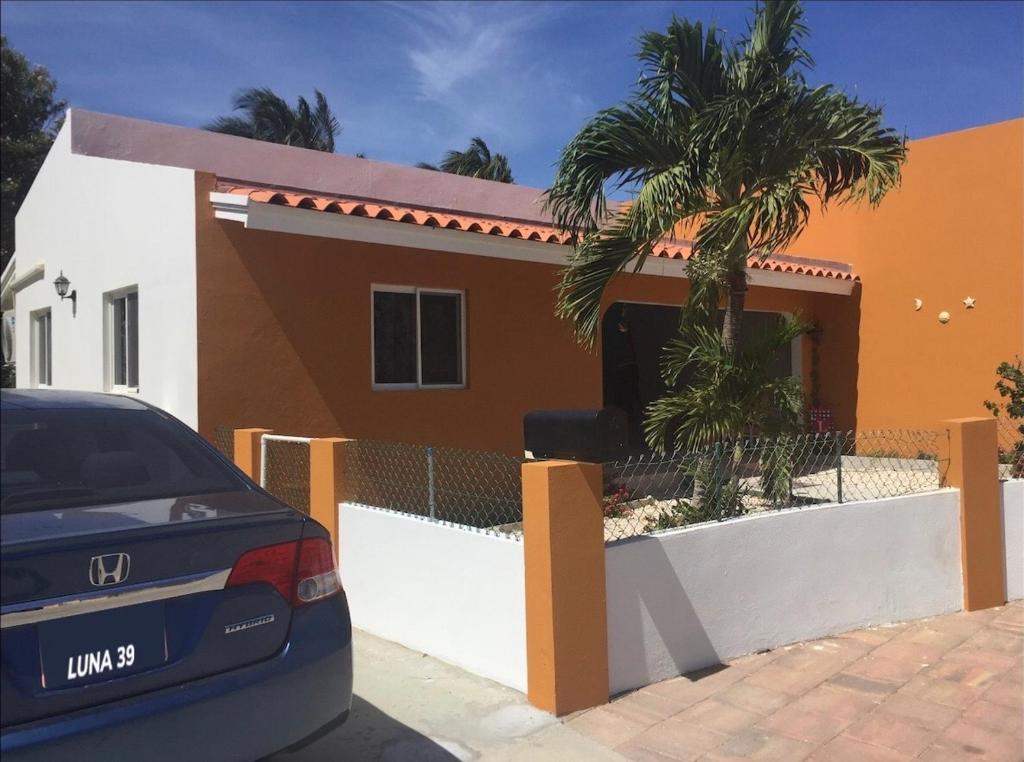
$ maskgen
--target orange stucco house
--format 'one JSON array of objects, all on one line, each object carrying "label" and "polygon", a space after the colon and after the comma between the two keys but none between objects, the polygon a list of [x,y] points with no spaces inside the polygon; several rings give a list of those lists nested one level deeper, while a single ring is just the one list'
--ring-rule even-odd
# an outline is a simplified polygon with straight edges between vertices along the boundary
[{"label": "orange stucco house", "polygon": [[[592,354],[574,344],[569,326],[554,317],[555,286],[569,247],[543,210],[540,191],[77,110],[71,113],[18,219],[16,261],[4,275],[4,299],[16,303],[18,384],[126,390],[166,407],[209,436],[216,426],[264,426],[286,434],[380,439],[518,453],[522,450],[522,416],[533,409],[601,406],[614,400],[616,364],[626,359],[640,364],[642,402],[657,392],[657,357],[677,305],[686,297],[686,242],[665,246],[640,274],[623,275],[609,292],[604,340]],[[842,428],[928,427],[941,418],[982,413],[999,362],[1024,352],[1024,119],[912,142],[902,187],[877,208],[839,207],[817,216],[791,252],[749,267],[751,325],[781,312],[797,312],[821,326],[815,340],[805,336],[779,361],[779,372],[799,374]],[[75,314],[58,300],[50,283],[62,270],[79,289]],[[54,227],[53,209],[77,205],[82,222]]]}]

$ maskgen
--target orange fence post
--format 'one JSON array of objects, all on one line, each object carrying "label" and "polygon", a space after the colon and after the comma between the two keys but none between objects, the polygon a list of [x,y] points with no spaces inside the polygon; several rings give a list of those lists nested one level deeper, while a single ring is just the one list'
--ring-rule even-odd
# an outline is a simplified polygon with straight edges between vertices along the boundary
[{"label": "orange fence post", "polygon": [[260,479],[261,457],[261,439],[264,434],[272,434],[273,430],[261,428],[234,429],[234,462],[242,471],[254,481],[259,483]]},{"label": "orange fence post", "polygon": [[1003,605],[1006,601],[1002,515],[998,471],[997,423],[995,419],[977,417],[946,420],[941,423],[939,433],[939,462],[945,465],[945,471],[940,470],[940,485],[960,488],[961,555],[964,592],[964,610],[971,611]]},{"label": "orange fence post", "polygon": [[528,700],[536,707],[560,715],[607,703],[609,690],[604,531],[602,505],[602,466],[558,460],[522,464],[522,476]]},{"label": "orange fence post", "polygon": [[336,554],[339,548],[339,503],[345,499],[344,479],[345,471],[344,461],[346,449],[345,445],[353,440],[336,438],[318,438],[310,440],[310,516],[328,529]]}]

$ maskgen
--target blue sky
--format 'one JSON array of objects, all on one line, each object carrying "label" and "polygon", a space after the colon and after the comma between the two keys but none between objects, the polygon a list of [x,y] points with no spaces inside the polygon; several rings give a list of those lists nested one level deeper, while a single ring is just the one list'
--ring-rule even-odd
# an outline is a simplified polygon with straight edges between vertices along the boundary
[{"label": "blue sky", "polygon": [[[634,42],[641,31],[663,29],[673,14],[715,23],[736,37],[744,33],[752,2],[304,3],[239,2],[57,3],[8,1],[0,5],[3,31],[11,44],[57,77],[60,95],[77,107],[196,127],[229,110],[232,93],[245,86],[269,86],[290,101],[319,87],[345,126],[337,150],[400,163],[438,160],[447,148],[464,147],[475,134],[509,156],[517,182],[545,188],[561,147],[596,110],[625,99],[638,74]],[[997,2],[809,2],[806,7],[810,49],[818,65],[808,78],[814,83],[830,82],[884,107],[888,123],[916,138],[1024,115],[1024,2]]]}]

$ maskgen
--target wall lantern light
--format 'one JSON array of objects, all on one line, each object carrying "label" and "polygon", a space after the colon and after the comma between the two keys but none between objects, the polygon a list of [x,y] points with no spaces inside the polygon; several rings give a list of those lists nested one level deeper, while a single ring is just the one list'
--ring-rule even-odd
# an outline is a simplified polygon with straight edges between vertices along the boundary
[{"label": "wall lantern light", "polygon": [[67,298],[71,298],[73,305],[73,309],[77,304],[77,290],[72,290],[69,295],[68,291],[70,284],[69,278],[65,277],[61,269],[59,276],[55,279],[53,283],[57,293],[62,301]]}]

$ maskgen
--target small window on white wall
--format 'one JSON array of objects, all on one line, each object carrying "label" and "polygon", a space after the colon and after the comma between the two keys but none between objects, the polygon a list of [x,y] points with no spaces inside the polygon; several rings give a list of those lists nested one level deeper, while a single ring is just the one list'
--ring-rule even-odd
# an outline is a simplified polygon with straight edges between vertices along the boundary
[{"label": "small window on white wall", "polygon": [[108,361],[109,383],[113,389],[137,389],[139,385],[138,344],[138,293],[134,290],[116,292],[107,296]]},{"label": "small window on white wall", "polygon": [[49,309],[31,314],[31,370],[32,382],[34,386],[50,386],[52,382],[52,342],[51,313]]},{"label": "small window on white wall", "polygon": [[372,321],[373,385],[378,388],[460,388],[464,386],[465,360],[464,294],[460,291],[434,290],[395,286],[374,286],[372,290]]}]

